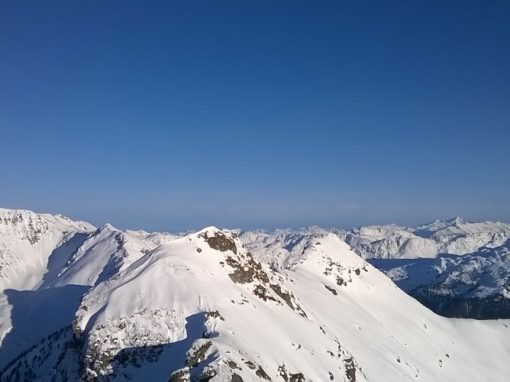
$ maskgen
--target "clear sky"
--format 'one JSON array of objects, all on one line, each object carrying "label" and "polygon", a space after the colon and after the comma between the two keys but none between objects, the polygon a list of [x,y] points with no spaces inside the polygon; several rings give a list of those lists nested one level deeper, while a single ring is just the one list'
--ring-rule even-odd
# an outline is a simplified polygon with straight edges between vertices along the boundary
[{"label": "clear sky", "polygon": [[510,222],[510,1],[89,1],[0,1],[0,206],[64,214],[100,225],[107,221],[121,228],[178,231],[212,224],[224,227],[265,228],[314,225],[347,226],[374,223],[414,224],[459,215],[469,219],[496,219]]}]

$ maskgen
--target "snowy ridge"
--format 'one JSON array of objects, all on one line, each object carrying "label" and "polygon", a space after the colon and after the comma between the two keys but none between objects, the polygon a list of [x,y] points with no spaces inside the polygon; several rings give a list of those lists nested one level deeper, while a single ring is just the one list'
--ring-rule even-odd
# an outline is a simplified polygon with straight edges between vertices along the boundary
[{"label": "snowy ridge", "polygon": [[[44,336],[64,325],[70,325],[74,312],[84,292],[97,283],[112,276],[122,268],[162,242],[172,240],[175,236],[167,234],[150,234],[142,232],[120,231],[110,225],[106,225],[98,229],[87,223],[73,221],[65,217],[34,213],[30,211],[1,209],[0,214],[0,273],[0,323],[0,339],[2,343],[0,354],[0,365]],[[34,326],[33,322],[41,317],[46,321],[45,325]],[[46,311],[49,306],[52,310],[51,315]]]},{"label": "snowy ridge", "polygon": [[[481,381],[503,381],[510,373],[510,320],[485,321],[447,319],[436,315],[401,290],[387,277],[354,252],[337,234],[317,228],[296,232],[283,230],[273,235],[261,232],[242,233],[209,227],[197,232],[179,236],[131,231],[119,231],[109,225],[87,233],[65,251],[58,252],[58,260],[49,261],[46,276],[30,290],[5,289],[3,305],[11,309],[12,328],[5,331],[0,350],[0,380],[84,380],[219,381],[402,381]],[[33,317],[39,318],[37,328],[33,328]]]},{"label": "snowy ridge", "polygon": [[31,289],[41,282],[42,276],[46,270],[48,259],[54,249],[72,238],[75,234],[92,232],[95,228],[86,222],[73,221],[60,215],[37,214],[32,211],[0,209],[0,290],[9,287],[21,289]]},{"label": "snowy ridge", "polygon": [[324,229],[313,227],[297,231],[289,230],[279,230],[272,232],[256,231],[244,232],[241,236],[247,247],[261,260],[277,268],[282,266],[282,262],[300,255],[307,242],[328,232],[333,232],[348,243],[354,251],[391,277],[402,289],[439,314],[451,317],[492,318],[510,318],[509,278],[510,260],[508,253],[510,234],[510,225],[497,222],[470,223],[460,218],[445,220],[437,220],[432,223],[413,228],[394,225],[361,227],[348,230]]},{"label": "snowy ridge", "polygon": [[60,269],[58,274],[45,284],[58,286],[70,284],[87,285],[96,285],[121,271],[148,252],[155,248],[161,242],[173,240],[174,236],[167,234],[160,234],[154,235],[139,231],[121,231],[107,223],[88,237]]},{"label": "snowy ridge", "polygon": [[472,223],[458,217],[447,220],[439,220],[414,228],[391,225],[362,227],[338,232],[339,236],[356,250],[363,258],[432,258],[442,254],[450,254],[461,255],[475,252],[484,247],[497,247],[505,243],[510,237],[510,224],[495,222]]}]

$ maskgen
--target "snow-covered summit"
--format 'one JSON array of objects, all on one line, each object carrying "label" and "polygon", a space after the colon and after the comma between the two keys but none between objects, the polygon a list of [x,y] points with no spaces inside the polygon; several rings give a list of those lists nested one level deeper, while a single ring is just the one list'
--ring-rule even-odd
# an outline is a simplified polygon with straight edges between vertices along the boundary
[{"label": "snow-covered summit", "polygon": [[242,233],[210,227],[184,235],[152,234],[141,231],[120,231],[110,225],[79,232],[52,252],[40,281],[22,289],[10,287],[4,291],[0,304],[3,325],[0,349],[0,380],[81,380],[85,381],[140,380],[183,382],[203,380],[220,381],[377,381],[381,380],[502,381],[510,372],[510,321],[453,320],[437,316],[401,290],[386,276],[353,251],[335,231],[314,228],[297,231],[284,230],[273,233],[255,232]]}]

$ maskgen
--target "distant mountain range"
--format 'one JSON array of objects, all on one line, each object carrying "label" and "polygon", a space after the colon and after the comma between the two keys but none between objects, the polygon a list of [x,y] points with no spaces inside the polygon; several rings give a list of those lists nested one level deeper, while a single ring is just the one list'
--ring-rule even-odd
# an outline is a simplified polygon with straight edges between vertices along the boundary
[{"label": "distant mountain range", "polygon": [[431,223],[412,228],[393,225],[369,226],[346,230],[309,228],[298,231],[286,230],[250,232],[243,233],[242,237],[251,251],[265,261],[277,266],[283,253],[289,256],[297,256],[301,250],[303,239],[322,235],[328,232],[333,232],[349,245],[354,251],[388,276],[401,288],[437,313],[449,317],[476,318],[482,319],[510,318],[510,224],[495,222],[472,223],[458,217],[447,220],[437,220]]},{"label": "distant mountain range", "polygon": [[29,211],[0,209],[0,381],[235,381],[447,381],[504,381],[510,374],[510,320],[460,320],[438,316],[399,288],[444,315],[468,317],[507,317],[510,226],[502,223],[470,223],[458,218],[417,227],[375,226],[346,230],[311,228],[296,231],[290,230],[241,232],[210,227],[184,235],[119,230],[107,224],[100,228],[60,216],[33,213]]}]

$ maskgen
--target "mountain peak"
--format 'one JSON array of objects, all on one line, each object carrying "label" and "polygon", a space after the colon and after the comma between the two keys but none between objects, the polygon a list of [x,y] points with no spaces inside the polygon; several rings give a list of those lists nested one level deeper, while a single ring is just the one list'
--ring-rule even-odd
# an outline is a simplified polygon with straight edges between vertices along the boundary
[{"label": "mountain peak", "polygon": [[119,231],[119,229],[118,229],[111,224],[110,223],[106,223],[98,229],[100,230],[98,231]]},{"label": "mountain peak", "polygon": [[[6,297],[0,303],[0,380],[15,380],[17,375],[27,375],[36,380],[64,375],[69,379],[185,381],[202,379],[214,381],[343,380],[355,381],[392,380],[502,380],[509,374],[508,351],[504,340],[509,328],[500,322],[450,321],[434,314],[395,286],[389,278],[358,256],[351,248],[371,247],[378,251],[403,248],[422,251],[427,243],[441,243],[441,239],[412,236],[414,231],[380,227],[350,234],[350,247],[343,241],[342,232],[311,228],[299,231],[282,230],[271,233],[242,233],[210,226],[196,232],[178,236],[118,230],[108,223],[95,231],[85,231],[67,221],[57,224],[45,219],[50,229],[40,232],[38,245],[32,245],[15,230],[30,227],[26,222],[4,227],[14,227],[13,234],[0,235],[0,258],[5,260],[0,278],[10,282],[2,285]],[[459,228],[438,232],[447,237],[466,235]]]},{"label": "mountain peak", "polygon": [[217,233],[217,232],[221,232],[222,230],[215,226],[211,225],[212,226],[207,226],[196,232],[196,234],[200,235],[207,234],[213,235]]},{"label": "mountain peak", "polygon": [[446,220],[444,221],[447,223],[453,225],[464,225],[470,222],[458,216],[457,216]]}]

